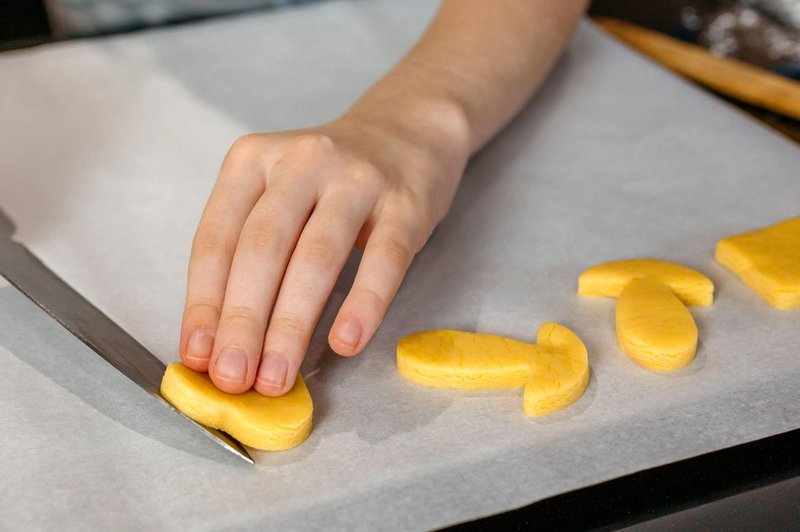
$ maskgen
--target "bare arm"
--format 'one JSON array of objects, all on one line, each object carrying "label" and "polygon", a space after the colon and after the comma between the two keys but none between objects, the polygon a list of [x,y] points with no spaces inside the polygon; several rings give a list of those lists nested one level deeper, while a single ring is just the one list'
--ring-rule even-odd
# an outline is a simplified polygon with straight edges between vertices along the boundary
[{"label": "bare arm", "polygon": [[332,350],[347,357],[359,353],[375,333],[412,260],[448,209],[468,159],[517,113],[546,76],[584,9],[587,0],[445,0],[430,27],[410,53],[338,120],[305,130],[247,135],[236,142],[228,154],[200,222],[193,244],[180,344],[181,357],[188,367],[209,373],[218,388],[235,394],[254,387],[265,395],[280,395],[291,389],[320,313],[354,244],[364,250],[355,281],[329,333]]},{"label": "bare arm", "polygon": [[544,79],[566,43],[589,0],[445,0],[425,34],[407,56],[378,83],[365,94],[356,106],[355,111],[364,108],[374,111],[374,106],[403,102],[410,107],[441,106],[460,116],[451,116],[454,128],[466,128],[453,135],[466,135],[469,152],[473,153],[491,139],[521,108]]}]

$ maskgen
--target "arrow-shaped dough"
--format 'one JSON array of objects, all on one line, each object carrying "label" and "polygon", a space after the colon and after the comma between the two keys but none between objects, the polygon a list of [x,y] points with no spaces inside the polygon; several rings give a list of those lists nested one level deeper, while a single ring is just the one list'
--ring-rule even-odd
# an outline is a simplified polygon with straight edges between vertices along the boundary
[{"label": "arrow-shaped dough", "polygon": [[538,354],[530,359],[532,370],[525,384],[524,393],[524,413],[529,416],[543,416],[565,408],[582,396],[588,384],[590,375],[587,350],[580,338],[567,328],[555,323],[545,323],[540,328],[537,335]]},{"label": "arrow-shaped dough", "polygon": [[581,397],[589,381],[589,365],[585,347],[579,338],[565,327],[554,323],[544,323],[537,334],[537,345],[494,335],[448,330],[433,330],[412,334],[401,339],[397,347],[397,364],[399,373],[408,380],[427,386],[460,389],[494,389],[524,387],[524,412],[530,416],[545,415],[566,407]]}]

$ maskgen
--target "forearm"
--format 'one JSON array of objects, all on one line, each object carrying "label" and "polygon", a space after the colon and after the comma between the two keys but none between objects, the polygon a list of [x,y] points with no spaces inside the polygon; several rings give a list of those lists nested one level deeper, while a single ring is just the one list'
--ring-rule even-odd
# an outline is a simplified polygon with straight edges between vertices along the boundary
[{"label": "forearm", "polygon": [[587,4],[587,0],[445,0],[425,34],[404,59],[364,95],[349,113],[353,115],[380,114],[430,132],[432,138],[447,139],[469,154],[474,153],[493,137],[524,105],[548,73],[573,30]]}]

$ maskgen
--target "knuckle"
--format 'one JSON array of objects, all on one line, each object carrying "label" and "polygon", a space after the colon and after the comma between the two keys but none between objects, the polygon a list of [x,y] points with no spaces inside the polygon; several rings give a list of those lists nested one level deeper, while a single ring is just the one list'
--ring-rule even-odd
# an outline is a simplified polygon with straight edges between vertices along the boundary
[{"label": "knuckle", "polygon": [[324,266],[328,266],[336,260],[338,249],[336,242],[331,237],[319,235],[313,238],[305,247],[303,254],[303,259],[308,262],[314,265]]},{"label": "knuckle", "polygon": [[429,203],[422,198],[421,195],[410,189],[406,188],[397,192],[394,199],[397,205],[398,213],[405,218],[415,221],[425,216],[431,210]]},{"label": "knuckle", "polygon": [[226,322],[244,322],[250,326],[255,327],[262,327],[263,321],[258,311],[251,307],[243,306],[239,305],[223,309],[222,320]]},{"label": "knuckle", "polygon": [[349,180],[357,189],[361,190],[365,189],[370,190],[378,188],[385,181],[381,172],[371,162],[362,160],[354,160],[349,162],[346,170]]},{"label": "knuckle", "polygon": [[279,316],[273,317],[269,327],[282,336],[287,336],[291,338],[302,338],[306,336],[308,331],[308,325],[298,316],[290,314],[284,314]]},{"label": "knuckle", "polygon": [[371,307],[373,312],[379,319],[383,317],[387,310],[389,305],[389,301],[387,301],[375,291],[368,288],[363,287],[358,289],[357,293],[357,297],[362,300],[366,300]]},{"label": "knuckle", "polygon": [[247,134],[236,139],[229,150],[228,157],[235,158],[251,158],[256,155],[261,151],[261,140],[259,134]]},{"label": "knuckle", "polygon": [[195,320],[211,315],[212,316],[219,316],[221,312],[221,304],[217,299],[209,296],[194,295],[190,295],[187,301],[185,315],[186,313],[187,318]]},{"label": "knuckle", "polygon": [[398,235],[391,235],[382,238],[375,244],[377,251],[393,262],[400,265],[408,265],[416,252],[406,238],[401,237]]},{"label": "knuckle", "polygon": [[210,224],[201,224],[198,228],[193,243],[193,252],[198,256],[202,257],[219,253],[228,254],[232,254],[235,247],[235,241],[223,232],[215,228]]},{"label": "knuckle", "polygon": [[280,231],[275,226],[264,222],[255,224],[243,231],[239,244],[241,250],[247,253],[255,253],[261,255],[266,254],[271,257],[278,256],[283,248],[283,238]]},{"label": "knuckle", "polygon": [[294,142],[292,151],[299,157],[315,155],[327,152],[333,149],[334,143],[330,137],[322,133],[316,132],[307,132],[298,135]]}]

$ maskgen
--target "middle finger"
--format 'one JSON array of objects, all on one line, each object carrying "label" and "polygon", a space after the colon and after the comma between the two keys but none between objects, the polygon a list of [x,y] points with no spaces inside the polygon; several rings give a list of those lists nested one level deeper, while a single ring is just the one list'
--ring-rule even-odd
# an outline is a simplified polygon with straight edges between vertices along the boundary
[{"label": "middle finger", "polygon": [[354,244],[358,234],[374,205],[375,200],[368,191],[342,188],[323,197],[316,208],[298,242],[287,269],[267,330],[262,359],[255,385],[256,390],[266,395],[279,395],[289,390],[294,382],[297,371],[305,355],[313,329]]},{"label": "middle finger", "polygon": [[317,186],[309,180],[292,179],[283,181],[277,180],[274,187],[268,188],[256,204],[245,222],[235,252],[228,279],[218,328],[209,365],[209,374],[216,386],[227,393],[241,393],[251,388],[256,376],[268,316],[291,252],[317,197]]}]

